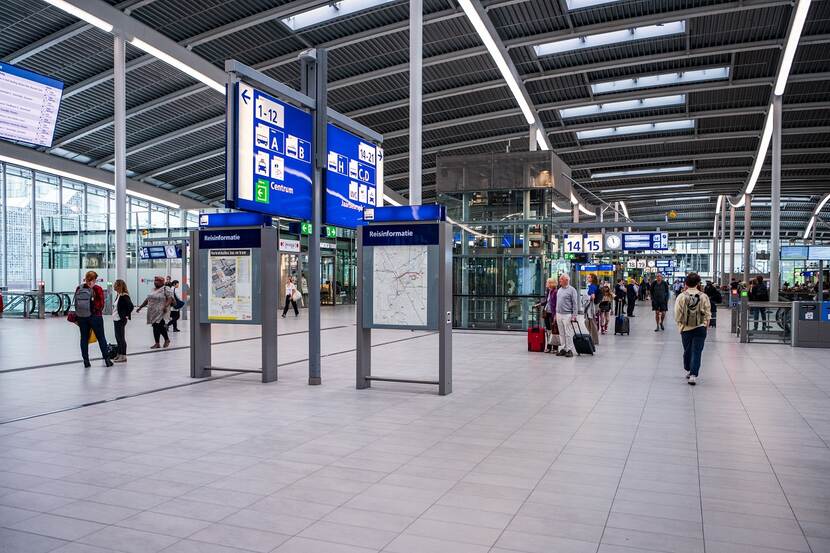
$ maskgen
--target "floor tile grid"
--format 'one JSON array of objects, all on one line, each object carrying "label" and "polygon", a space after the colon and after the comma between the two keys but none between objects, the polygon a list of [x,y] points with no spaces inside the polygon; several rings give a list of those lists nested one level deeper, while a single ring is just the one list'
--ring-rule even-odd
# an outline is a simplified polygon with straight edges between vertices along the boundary
[{"label": "floor tile grid", "polygon": [[[749,422],[752,427],[761,449],[769,464],[770,468],[791,511],[794,519],[801,530],[805,543],[812,552],[812,547],[809,539],[801,521],[796,515],[795,511],[772,461],[758,432],[756,424],[749,415],[750,412],[745,404],[736,384],[732,374],[726,366],[722,366],[732,386],[733,391],[739,403],[747,414]],[[771,382],[768,376],[759,363],[753,361],[756,369],[758,369],[776,390],[781,393],[775,384]],[[809,425],[805,419],[805,424]],[[787,400],[788,403],[792,404]],[[798,411],[793,407],[794,410]]]}]

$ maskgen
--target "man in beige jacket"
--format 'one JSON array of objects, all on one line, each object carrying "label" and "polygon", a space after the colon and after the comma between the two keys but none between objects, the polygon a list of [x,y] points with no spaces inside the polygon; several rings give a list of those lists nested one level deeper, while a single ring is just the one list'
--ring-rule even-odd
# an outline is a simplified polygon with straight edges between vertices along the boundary
[{"label": "man in beige jacket", "polygon": [[689,385],[696,385],[696,380],[699,374],[701,357],[707,334],[707,329],[711,315],[711,307],[708,296],[700,289],[701,278],[697,273],[692,272],[687,275],[684,290],[676,299],[674,308],[675,320],[679,328],[684,349],[683,360],[687,380]]}]

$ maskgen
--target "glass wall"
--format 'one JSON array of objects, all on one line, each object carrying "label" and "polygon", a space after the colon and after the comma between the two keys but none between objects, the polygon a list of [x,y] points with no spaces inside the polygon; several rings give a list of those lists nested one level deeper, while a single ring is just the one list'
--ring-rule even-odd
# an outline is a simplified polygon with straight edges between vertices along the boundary
[{"label": "glass wall", "polygon": [[[114,278],[114,193],[104,188],[8,164],[0,164],[0,285],[11,290],[32,290],[42,279],[47,291],[72,291],[86,270],[95,269],[104,282]],[[197,225],[197,212],[187,212],[187,219],[183,225],[180,210],[128,196],[128,267],[136,276],[133,280],[138,284],[141,280],[137,273],[137,238],[179,236]],[[170,272],[178,262],[155,261],[144,263],[151,272]]]}]

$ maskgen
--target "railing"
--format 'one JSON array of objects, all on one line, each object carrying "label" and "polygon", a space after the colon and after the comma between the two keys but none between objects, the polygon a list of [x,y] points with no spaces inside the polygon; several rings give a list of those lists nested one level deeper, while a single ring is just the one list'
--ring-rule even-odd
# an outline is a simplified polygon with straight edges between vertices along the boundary
[{"label": "railing", "polygon": [[790,343],[792,332],[792,302],[751,302],[744,299],[740,303],[738,318],[738,335],[741,343],[756,342],[783,343]]},{"label": "railing", "polygon": [[7,291],[3,293],[4,305],[0,316],[28,318],[45,318],[46,313],[56,316],[65,316],[72,307],[72,295],[64,292],[45,292],[41,294],[37,291]]},{"label": "railing", "polygon": [[542,298],[542,293],[531,295],[489,295],[453,294],[453,326],[457,328],[516,330],[524,330],[537,318],[537,311],[532,306]]}]

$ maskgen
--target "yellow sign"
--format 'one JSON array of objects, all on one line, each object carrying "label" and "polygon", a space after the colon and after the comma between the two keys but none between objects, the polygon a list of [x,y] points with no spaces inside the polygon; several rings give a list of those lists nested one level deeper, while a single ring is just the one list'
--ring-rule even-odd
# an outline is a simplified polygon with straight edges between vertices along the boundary
[{"label": "yellow sign", "polygon": [[672,210],[667,213],[669,219],[675,219],[677,216],[677,212],[674,210]]}]

